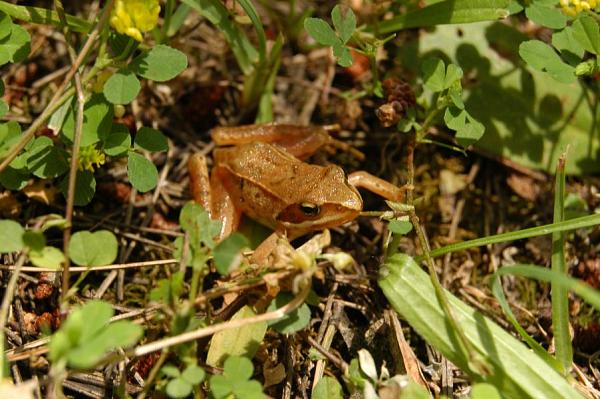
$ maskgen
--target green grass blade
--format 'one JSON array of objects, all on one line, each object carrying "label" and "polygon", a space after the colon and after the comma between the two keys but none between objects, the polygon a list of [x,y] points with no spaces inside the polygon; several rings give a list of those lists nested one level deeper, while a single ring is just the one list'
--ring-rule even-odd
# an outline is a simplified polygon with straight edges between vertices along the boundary
[{"label": "green grass blade", "polygon": [[512,266],[503,268],[498,270],[495,274],[502,276],[508,274],[531,278],[538,280],[555,284],[572,291],[583,299],[589,304],[600,312],[600,292],[597,290],[577,279],[565,276],[564,274],[558,273],[546,268],[534,265],[527,265],[519,264]]},{"label": "green grass blade", "polygon": [[411,28],[450,24],[470,23],[475,22],[501,19],[507,17],[509,14],[508,8],[509,0],[446,0],[431,5],[424,8],[391,18],[382,22],[373,30],[381,34],[385,34]]},{"label": "green grass blade", "polygon": [[232,50],[240,68],[245,75],[250,74],[254,68],[254,64],[258,58],[258,53],[245,34],[235,23],[231,17],[226,7],[218,0],[182,0],[183,3],[188,5],[212,23],[223,33]]},{"label": "green grass blade", "polygon": [[[577,391],[558,373],[544,361],[495,323],[448,292],[446,292],[453,314],[461,326],[466,337],[491,367],[487,375],[471,373],[470,377],[476,382],[487,382],[492,384],[507,398],[581,398]],[[389,258],[381,268],[379,285],[395,310],[429,343],[435,347],[447,358],[466,372],[469,372],[468,361],[456,347],[456,333],[450,329],[444,312],[438,300],[429,277],[408,255],[398,254]],[[516,269],[512,267],[506,269]]]},{"label": "green grass blade", "polygon": [[[476,247],[533,237],[571,230],[590,227],[600,224],[600,214],[593,214],[560,222],[521,230],[512,232],[495,235],[457,243],[432,250],[429,254],[433,257],[437,257],[449,253]],[[422,259],[419,256],[418,260]]]},{"label": "green grass blade", "polygon": [[242,7],[250,19],[255,29],[257,34],[258,44],[258,53],[259,59],[258,63],[261,65],[265,63],[267,57],[266,56],[267,48],[266,44],[267,40],[263,25],[257,12],[255,8],[250,0],[237,0]]},{"label": "green grass blade", "polygon": [[[0,1],[0,11],[5,13],[11,17],[22,21],[39,24],[54,25],[52,26],[61,27],[62,25],[57,13],[49,9],[11,4],[5,1]],[[76,32],[86,33],[90,31],[92,27],[91,23],[83,19],[67,14],[66,16],[67,24],[70,30]]]},{"label": "green grass blade", "polygon": [[270,64],[269,67],[270,72],[262,93],[260,97],[257,116],[255,123],[265,123],[273,121],[272,100],[275,82],[280,64],[280,55],[284,40],[282,35],[280,35],[275,42],[271,50],[269,57]]},{"label": "green grass blade", "polygon": [[[572,366],[573,352],[569,327],[569,311],[568,290],[555,282],[551,282],[552,320],[556,357],[562,366],[562,374],[567,375]],[[565,173],[565,153],[559,159],[557,166],[555,189],[554,213],[553,220],[555,224],[564,221]],[[565,232],[554,232],[552,235],[552,250],[551,267],[554,272],[566,276],[568,272],[564,254]]]},{"label": "green grass blade", "polygon": [[499,276],[494,275],[491,285],[492,292],[496,298],[506,316],[506,317],[516,330],[535,353],[558,372],[562,372],[562,366],[558,360],[553,357],[536,341],[531,337],[519,323],[511,309],[505,297]]}]

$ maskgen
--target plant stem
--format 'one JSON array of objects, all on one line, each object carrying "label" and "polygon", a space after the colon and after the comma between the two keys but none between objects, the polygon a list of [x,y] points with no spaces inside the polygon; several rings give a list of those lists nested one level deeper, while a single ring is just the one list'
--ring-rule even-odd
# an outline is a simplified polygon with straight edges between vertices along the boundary
[{"label": "plant stem", "polygon": [[[74,75],[75,86],[77,95],[77,104],[76,119],[68,183],[67,200],[65,214],[66,226],[63,232],[63,251],[65,258],[62,274],[61,305],[65,307],[69,288],[70,266],[69,249],[72,227],[72,219],[74,207],[74,202],[79,153],[82,131],[84,113],[85,95],[81,81],[81,77],[78,69]],[[76,60],[75,51],[69,38],[69,33],[63,6],[61,0],[54,0],[56,11],[64,25],[64,35],[69,54],[73,63]]]},{"label": "plant stem", "polygon": [[165,42],[167,38],[167,33],[169,29],[175,5],[175,2],[172,0],[166,0],[165,8],[165,12],[163,21],[163,25],[161,31],[161,36],[160,40],[162,44]]},{"label": "plant stem", "polygon": [[4,331],[7,321],[10,307],[16,288],[21,269],[27,257],[28,249],[23,250],[16,263],[15,268],[8,283],[6,290],[4,294],[0,308],[0,381],[7,377],[4,374],[5,367],[4,366]]},{"label": "plant stem", "polygon": [[[568,289],[565,287],[553,281],[551,287],[552,323],[556,356],[562,367],[562,374],[567,376],[572,367],[573,357],[573,353],[569,323],[569,310]],[[559,157],[556,172],[554,211],[553,223],[563,222],[565,218],[564,204],[565,188],[565,174],[566,152]],[[568,267],[565,261],[565,254],[564,250],[565,238],[565,232],[556,232],[552,234],[552,248],[551,269],[555,272],[567,276],[568,274]]]}]

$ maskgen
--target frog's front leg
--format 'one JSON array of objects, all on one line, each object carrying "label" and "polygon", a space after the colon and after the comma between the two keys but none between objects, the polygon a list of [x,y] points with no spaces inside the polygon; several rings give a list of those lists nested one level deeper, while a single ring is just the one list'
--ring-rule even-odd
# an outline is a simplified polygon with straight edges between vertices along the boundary
[{"label": "frog's front leg", "polygon": [[348,175],[348,183],[357,188],[363,188],[376,194],[388,200],[396,202],[402,202],[404,199],[404,189],[364,171],[357,171]]},{"label": "frog's front leg", "polygon": [[203,155],[195,154],[189,159],[188,166],[192,195],[195,201],[205,208],[213,220],[218,220],[222,222],[221,231],[217,238],[219,241],[226,237],[238,228],[241,217],[241,212],[235,207],[234,203],[222,183],[219,173],[222,173],[219,168],[214,168],[210,178],[209,177],[206,159]]}]

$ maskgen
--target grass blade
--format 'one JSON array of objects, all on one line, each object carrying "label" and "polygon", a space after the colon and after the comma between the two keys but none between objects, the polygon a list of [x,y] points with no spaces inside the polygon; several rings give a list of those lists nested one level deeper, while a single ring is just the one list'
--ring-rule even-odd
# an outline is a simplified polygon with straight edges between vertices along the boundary
[{"label": "grass blade", "polygon": [[501,19],[509,15],[508,6],[510,1],[504,0],[445,0],[403,15],[396,16],[379,24],[375,29],[380,34],[385,34],[399,31],[404,29],[447,24],[458,24]]},{"label": "grass blade", "polygon": [[[569,327],[569,309],[568,292],[566,288],[553,281],[551,285],[552,319],[556,357],[562,366],[562,374],[567,375],[572,366],[573,356],[573,352]],[[555,189],[554,214],[553,218],[554,223],[564,222],[565,173],[565,153],[558,160],[556,176]],[[561,231],[552,233],[552,250],[551,267],[554,272],[558,274],[567,275],[567,268],[564,251],[565,233]]]},{"label": "grass blade", "polygon": [[226,7],[218,0],[182,0],[183,3],[188,5],[216,26],[224,35],[232,50],[240,68],[245,75],[250,74],[254,68],[254,64],[258,58],[258,53],[245,34],[235,23],[231,17]]},{"label": "grass blade", "polygon": [[[0,1],[0,11],[5,13],[13,18],[32,23],[41,24],[52,25],[56,27],[60,27],[63,25],[57,13],[49,9],[11,4],[5,1]],[[92,24],[86,20],[67,14],[66,19],[69,30],[76,32],[87,33],[92,29]]]},{"label": "grass blade", "polygon": [[[506,233],[460,242],[435,249],[430,252],[430,256],[437,257],[449,253],[476,247],[533,237],[571,230],[590,227],[600,224],[600,214],[593,214],[560,222],[521,230],[513,232]],[[421,256],[416,259],[421,261]]]}]

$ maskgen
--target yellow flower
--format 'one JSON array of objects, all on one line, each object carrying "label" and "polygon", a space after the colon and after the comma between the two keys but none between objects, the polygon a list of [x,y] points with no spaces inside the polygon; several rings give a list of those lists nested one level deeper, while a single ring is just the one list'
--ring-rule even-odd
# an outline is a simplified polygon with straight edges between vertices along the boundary
[{"label": "yellow flower", "polygon": [[143,41],[142,32],[146,32],[151,30],[156,26],[160,10],[160,6],[158,0],[117,0],[111,15],[110,22],[112,27],[116,29],[119,33],[127,35],[138,41]]},{"label": "yellow flower", "polygon": [[97,168],[102,165],[106,162],[106,158],[104,153],[97,149],[94,145],[89,145],[91,146],[81,147],[78,160],[78,170],[87,170],[94,173],[94,164]]},{"label": "yellow flower", "polygon": [[560,5],[563,13],[569,16],[574,17],[581,12],[595,9],[599,4],[598,0],[560,0]]}]

